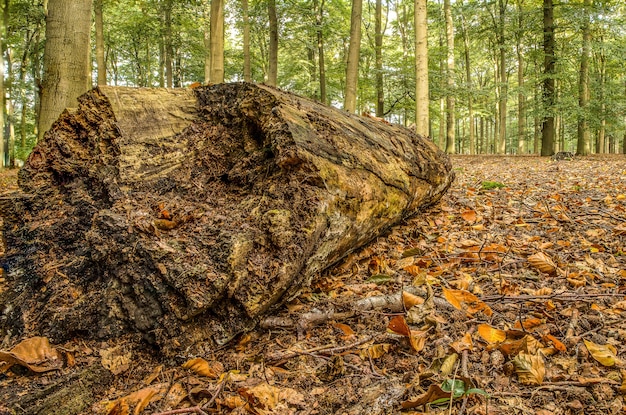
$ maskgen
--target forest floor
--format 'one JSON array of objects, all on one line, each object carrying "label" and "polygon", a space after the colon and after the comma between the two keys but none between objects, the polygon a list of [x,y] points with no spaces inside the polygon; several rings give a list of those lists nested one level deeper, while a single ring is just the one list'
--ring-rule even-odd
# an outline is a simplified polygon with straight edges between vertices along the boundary
[{"label": "forest floor", "polygon": [[[207,356],[180,356],[163,362],[154,351],[129,347],[123,339],[91,343],[80,340],[58,346],[66,367],[38,375],[17,369],[0,376],[0,388],[15,394],[27,394],[51,384],[58,378],[94,364],[104,366],[114,375],[106,389],[93,391],[95,404],[81,407],[82,413],[117,414],[337,414],[429,413],[434,414],[617,414],[626,411],[626,173],[625,156],[595,156],[559,161],[536,157],[453,156],[456,181],[440,203],[389,232],[325,273],[317,283],[262,323],[261,327]],[[6,402],[6,413],[35,413],[26,408],[20,412]],[[0,179],[2,189],[13,186],[5,174]]]}]

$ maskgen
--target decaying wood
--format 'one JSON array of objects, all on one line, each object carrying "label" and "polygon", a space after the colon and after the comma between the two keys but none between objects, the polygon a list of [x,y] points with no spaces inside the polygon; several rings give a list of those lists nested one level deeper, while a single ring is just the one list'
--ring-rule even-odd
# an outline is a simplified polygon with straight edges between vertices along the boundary
[{"label": "decaying wood", "polygon": [[31,154],[19,177],[21,192],[0,200],[7,252],[3,263],[9,288],[2,296],[2,332],[17,336],[40,334],[59,342],[75,336],[103,338],[134,332],[169,354],[214,339],[220,344],[255,325],[268,311],[294,295],[331,264],[441,197],[454,178],[448,159],[432,143],[403,128],[356,116],[268,87],[244,83],[219,85],[188,90],[100,87],[80,97],[78,109],[65,112]]}]

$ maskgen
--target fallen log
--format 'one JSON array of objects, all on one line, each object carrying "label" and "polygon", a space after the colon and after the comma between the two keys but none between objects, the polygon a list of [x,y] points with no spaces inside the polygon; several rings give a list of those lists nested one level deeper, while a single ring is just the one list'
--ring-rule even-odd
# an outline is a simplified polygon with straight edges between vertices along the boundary
[{"label": "fallen log", "polygon": [[320,272],[394,225],[440,199],[454,179],[449,160],[434,144],[404,128],[353,115],[270,87],[241,83],[197,88],[193,90],[99,87],[79,97],[79,108],[65,111],[31,154],[19,174],[20,192],[0,199],[6,254],[3,262],[8,288],[2,295],[0,331],[16,336],[42,335],[58,342],[74,337],[106,338],[134,332],[169,353],[214,339],[219,345],[252,328],[262,316],[309,284]]}]

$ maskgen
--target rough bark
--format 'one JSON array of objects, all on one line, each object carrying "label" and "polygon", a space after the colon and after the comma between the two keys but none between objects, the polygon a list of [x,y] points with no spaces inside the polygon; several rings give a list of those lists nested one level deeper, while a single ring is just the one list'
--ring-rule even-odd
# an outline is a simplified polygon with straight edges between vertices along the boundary
[{"label": "rough bark", "polygon": [[429,135],[429,91],[428,56],[428,46],[427,41],[428,37],[427,16],[427,0],[415,0],[415,24],[416,30],[415,45],[416,51],[415,55],[416,79],[416,124],[416,133],[425,137]]},{"label": "rough bark", "polygon": [[210,25],[210,82],[215,83],[220,83],[224,82],[224,0],[215,0],[211,2]]},{"label": "rough bark", "polygon": [[344,99],[344,109],[351,113],[355,113],[357,106],[357,92],[359,69],[359,63],[361,36],[362,1],[363,0],[352,0],[350,39],[346,67],[346,81]]},{"label": "rough bark", "polygon": [[104,338],[136,332],[168,354],[213,340],[220,344],[253,327],[262,316],[309,284],[321,271],[407,217],[439,199],[454,179],[448,159],[434,145],[407,129],[340,111],[269,87],[244,83],[215,85],[191,90],[100,87],[80,97],[78,110],[64,112],[29,157],[19,176],[20,192],[0,199],[7,252],[3,264],[9,289],[1,295],[0,334],[47,336],[57,343],[73,337]]}]

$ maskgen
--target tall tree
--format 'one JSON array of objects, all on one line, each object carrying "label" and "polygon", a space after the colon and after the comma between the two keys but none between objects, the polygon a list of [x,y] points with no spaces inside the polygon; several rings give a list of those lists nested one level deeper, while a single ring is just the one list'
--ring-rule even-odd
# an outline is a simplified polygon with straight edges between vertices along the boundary
[{"label": "tall tree", "polygon": [[472,81],[471,72],[470,49],[470,45],[468,32],[464,14],[462,14],[461,18],[464,46],[464,55],[467,85],[466,86],[468,92],[467,96],[469,127],[469,149],[471,155],[476,153],[474,113],[473,108],[473,100]]},{"label": "tall tree", "polygon": [[91,84],[90,39],[92,0],[76,0],[70,2],[66,0],[48,0],[48,14],[46,22],[46,37],[44,57],[44,70],[41,94],[41,102],[38,131],[40,139],[66,107],[73,107],[77,105],[76,98],[90,88]]},{"label": "tall tree", "polygon": [[172,27],[172,9],[173,7],[172,0],[165,0],[163,4],[164,32],[164,53],[165,53],[163,61],[165,66],[165,77],[166,85],[164,86],[171,88],[173,85],[173,50]]},{"label": "tall tree", "polygon": [[242,0],[243,27],[243,59],[244,57],[243,73],[244,81],[248,82],[252,82],[251,71],[250,48],[250,28],[248,0]]},{"label": "tall tree", "polygon": [[415,0],[414,4],[415,8],[415,47],[416,89],[415,93],[416,107],[416,133],[425,137],[429,135],[429,84],[428,61],[428,45],[427,41],[428,37],[427,14],[427,0]]},{"label": "tall tree", "polygon": [[455,81],[454,34],[454,28],[450,0],[444,0],[444,10],[446,25],[447,62],[446,71],[447,84],[446,101],[446,153],[455,153],[455,95],[454,97]]},{"label": "tall tree", "polygon": [[[5,98],[6,96],[4,78],[5,80],[4,56],[0,60],[0,104],[2,107],[2,111],[0,115],[0,134],[4,137],[0,141],[0,167],[5,167],[5,157],[9,154],[8,147],[5,143],[4,136],[4,123],[6,112]],[[3,17],[0,21],[1,22],[0,33],[0,52],[4,49],[6,41],[6,27],[4,21],[4,16],[9,10],[2,9]]]},{"label": "tall tree", "polygon": [[507,127],[507,107],[508,85],[506,61],[505,19],[506,5],[504,0],[498,0],[498,14],[497,39],[499,56],[498,65],[498,79],[499,99],[498,106],[499,124],[498,141],[496,144],[496,152],[503,155],[506,151]]},{"label": "tall tree", "polygon": [[525,111],[526,96],[524,90],[524,84],[525,80],[524,71],[524,58],[522,41],[523,39],[524,25],[523,27],[524,19],[523,8],[524,0],[517,0],[518,12],[517,45],[518,73],[518,150],[518,154],[522,154],[526,152],[526,109]]},{"label": "tall tree", "polygon": [[203,41],[204,51],[203,55],[204,83],[209,85],[211,77],[211,43],[210,20],[210,4],[203,4],[202,7],[202,23]]},{"label": "tall tree", "polygon": [[103,19],[103,0],[94,0],[94,16],[95,34],[97,75],[97,85],[107,85],[104,38]]},{"label": "tall tree", "polygon": [[212,0],[211,3],[210,30],[210,49],[211,59],[210,82],[213,83],[224,83],[224,0]]},{"label": "tall tree", "polygon": [[382,52],[383,44],[382,10],[382,0],[376,0],[375,13],[375,65],[376,83],[376,110],[375,112],[377,117],[384,117],[384,99],[383,76],[383,56]]},{"label": "tall tree", "polygon": [[351,22],[350,33],[350,39],[346,70],[346,79],[344,101],[344,109],[349,112],[354,113],[356,110],[356,106],[359,60],[360,54],[361,32],[362,0],[352,0]]},{"label": "tall tree", "polygon": [[275,0],[268,0],[269,32],[269,67],[267,84],[271,86],[277,86],[278,64],[278,21],[277,17],[276,4]]},{"label": "tall tree", "polygon": [[554,106],[556,102],[556,97],[555,78],[556,74],[555,55],[555,45],[556,47],[554,24],[554,9],[552,0],[543,0],[543,43],[544,59],[543,102],[542,137],[541,156],[551,156],[554,152],[555,134],[556,134],[555,125]]},{"label": "tall tree", "polygon": [[326,80],[325,55],[324,46],[323,24],[324,8],[325,0],[313,0],[313,3],[316,15],[316,32],[318,55],[319,83],[319,98],[321,103],[327,103]]},{"label": "tall tree", "polygon": [[[579,81],[579,106],[580,112],[578,122],[577,154],[584,155],[588,155],[590,152],[591,141],[590,140],[590,131],[588,121],[588,109],[590,96],[589,87],[589,64],[591,36],[590,27],[590,17],[589,9],[591,6],[591,0],[584,0],[583,11],[584,18],[582,30],[582,38],[583,38],[580,62]],[[596,149],[599,153],[603,153],[603,145]]]}]

